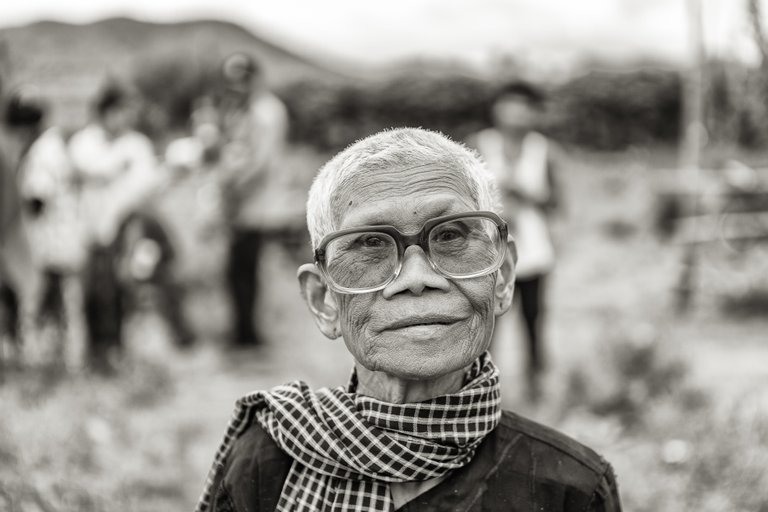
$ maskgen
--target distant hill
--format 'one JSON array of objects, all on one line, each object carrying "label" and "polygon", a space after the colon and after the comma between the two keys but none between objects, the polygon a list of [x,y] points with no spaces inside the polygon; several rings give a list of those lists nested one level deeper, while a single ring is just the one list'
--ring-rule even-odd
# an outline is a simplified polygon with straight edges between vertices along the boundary
[{"label": "distant hill", "polygon": [[86,121],[89,101],[107,76],[127,77],[149,57],[175,53],[184,58],[218,59],[234,51],[247,51],[260,59],[266,71],[268,81],[273,85],[278,86],[298,78],[331,79],[340,76],[339,72],[312,59],[299,55],[257,36],[235,23],[205,20],[166,24],[151,23],[125,18],[113,18],[83,25],[44,21],[20,27],[0,29],[0,43],[8,61],[5,67],[10,70],[12,84],[26,83],[37,85],[51,99],[54,106],[53,121],[66,126],[76,126]]}]

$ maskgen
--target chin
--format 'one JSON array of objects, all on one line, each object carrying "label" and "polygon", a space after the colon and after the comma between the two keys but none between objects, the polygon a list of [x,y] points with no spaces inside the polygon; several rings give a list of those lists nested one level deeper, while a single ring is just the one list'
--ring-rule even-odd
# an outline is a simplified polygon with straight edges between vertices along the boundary
[{"label": "chin", "polygon": [[412,360],[401,361],[401,364],[384,365],[380,370],[386,373],[403,380],[420,381],[426,381],[435,380],[452,373],[462,368],[461,364],[457,367],[445,361],[428,361],[420,360],[416,361]]},{"label": "chin", "polygon": [[454,353],[444,347],[436,347],[432,345],[424,344],[413,346],[409,349],[400,349],[376,361],[371,361],[373,368],[364,363],[364,366],[377,371],[381,371],[395,377],[405,380],[425,381],[437,379],[462,369],[471,364],[477,356],[464,356],[459,353]]}]

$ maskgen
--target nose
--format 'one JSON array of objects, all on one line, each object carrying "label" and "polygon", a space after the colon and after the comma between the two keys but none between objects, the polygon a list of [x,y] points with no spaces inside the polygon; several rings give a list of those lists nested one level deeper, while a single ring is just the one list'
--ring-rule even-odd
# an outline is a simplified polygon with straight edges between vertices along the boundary
[{"label": "nose", "polygon": [[409,292],[419,297],[428,288],[445,291],[448,291],[450,287],[450,282],[443,276],[437,273],[431,266],[423,250],[418,245],[413,245],[405,249],[402,268],[397,278],[384,288],[383,292],[384,298],[388,299],[400,293]]}]

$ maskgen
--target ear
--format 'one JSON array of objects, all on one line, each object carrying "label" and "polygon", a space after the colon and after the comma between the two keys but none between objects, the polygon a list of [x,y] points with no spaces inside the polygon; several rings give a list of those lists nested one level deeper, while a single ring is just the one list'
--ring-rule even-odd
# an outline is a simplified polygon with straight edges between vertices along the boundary
[{"label": "ear", "polygon": [[323,276],[314,264],[308,263],[300,266],[297,275],[302,296],[307,304],[316,324],[324,335],[330,339],[335,339],[340,336],[339,313],[338,306],[325,281]]},{"label": "ear", "polygon": [[516,260],[516,252],[514,244],[510,244],[510,248],[501,267],[496,276],[496,281],[494,289],[495,302],[494,311],[495,316],[499,316],[507,312],[510,308],[512,302],[514,289],[514,281],[515,277],[514,273]]}]

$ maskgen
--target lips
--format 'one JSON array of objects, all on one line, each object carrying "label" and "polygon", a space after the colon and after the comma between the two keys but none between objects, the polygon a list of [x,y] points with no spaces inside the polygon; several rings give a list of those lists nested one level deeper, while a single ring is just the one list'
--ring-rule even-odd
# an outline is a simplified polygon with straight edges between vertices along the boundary
[{"label": "lips", "polygon": [[460,321],[464,319],[464,317],[452,315],[440,314],[429,314],[412,315],[401,318],[387,324],[382,330],[394,330],[417,326],[444,325],[449,325]]}]

